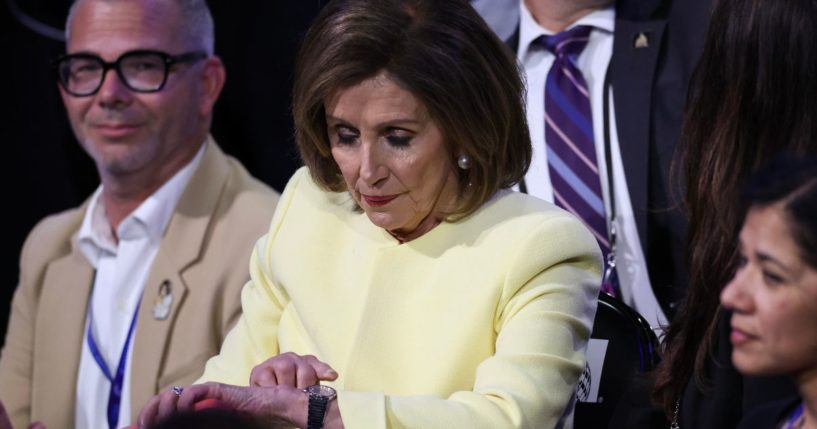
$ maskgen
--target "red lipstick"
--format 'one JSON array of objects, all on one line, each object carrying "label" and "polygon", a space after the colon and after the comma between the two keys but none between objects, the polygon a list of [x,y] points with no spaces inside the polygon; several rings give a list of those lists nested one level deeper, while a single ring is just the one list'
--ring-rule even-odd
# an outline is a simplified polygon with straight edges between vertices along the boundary
[{"label": "red lipstick", "polygon": [[367,205],[374,207],[384,206],[394,200],[399,195],[377,196],[361,194],[361,196]]}]

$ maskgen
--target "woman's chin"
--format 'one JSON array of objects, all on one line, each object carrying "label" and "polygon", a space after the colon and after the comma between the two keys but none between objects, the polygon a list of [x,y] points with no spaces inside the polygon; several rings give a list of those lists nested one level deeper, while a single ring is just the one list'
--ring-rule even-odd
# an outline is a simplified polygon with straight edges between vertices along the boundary
[{"label": "woman's chin", "polygon": [[386,230],[390,232],[396,231],[401,229],[401,223],[396,221],[394,217],[390,213],[378,212],[366,212],[367,216],[370,221],[376,226]]},{"label": "woman's chin", "polygon": [[738,371],[745,375],[754,376],[763,376],[780,375],[780,371],[775,369],[777,365],[771,364],[767,364],[758,354],[750,353],[742,353],[738,350],[733,350],[732,357],[733,364]]}]

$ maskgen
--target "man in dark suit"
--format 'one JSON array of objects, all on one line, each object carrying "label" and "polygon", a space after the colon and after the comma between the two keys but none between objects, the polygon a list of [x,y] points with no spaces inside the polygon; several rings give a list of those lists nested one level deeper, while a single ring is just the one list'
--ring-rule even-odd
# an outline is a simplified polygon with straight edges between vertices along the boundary
[{"label": "man in dark suit", "polygon": [[680,195],[670,174],[671,162],[679,135],[687,86],[702,46],[708,15],[709,0],[674,2],[670,0],[476,0],[472,3],[515,52],[526,72],[528,87],[528,118],[534,149],[533,163],[521,190],[564,206],[554,194],[559,194],[558,183],[552,179],[548,127],[566,128],[548,109],[549,72],[558,55],[547,43],[548,38],[571,37],[567,33],[586,26],[578,52],[570,52],[569,61],[582,73],[581,87],[588,99],[592,133],[591,152],[595,152],[599,192],[607,228],[607,239],[616,233],[614,254],[618,276],[616,293],[645,317],[653,326],[666,325],[679,299],[683,297],[686,282],[683,261],[685,226],[678,204]]}]

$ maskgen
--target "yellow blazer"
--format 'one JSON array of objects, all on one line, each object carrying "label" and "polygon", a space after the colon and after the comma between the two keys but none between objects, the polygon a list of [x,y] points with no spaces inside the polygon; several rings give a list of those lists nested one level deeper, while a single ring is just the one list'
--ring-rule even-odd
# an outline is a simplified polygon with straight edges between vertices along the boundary
[{"label": "yellow blazer", "polygon": [[338,371],[338,401],[345,428],[441,428],[546,428],[555,426],[571,396],[585,362],[585,350],[594,316],[600,281],[601,257],[596,241],[577,219],[552,205],[520,193],[501,191],[472,215],[456,223],[444,222],[422,236],[402,245],[358,210],[347,193],[330,193],[319,189],[305,168],[297,172],[285,189],[267,236],[258,241],[251,262],[251,279],[242,292],[243,315],[226,339],[219,355],[208,361],[202,380],[247,385],[251,368],[271,356],[287,351],[315,355]]},{"label": "yellow blazer", "polygon": [[[140,306],[133,347],[131,375],[131,408],[134,421],[144,403],[156,393],[173,385],[187,385],[200,375],[207,359],[216,353],[223,339],[240,314],[240,289],[248,279],[247,262],[254,243],[265,231],[278,199],[277,193],[249,175],[239,162],[228,156],[210,138],[203,158],[182,196],[170,221],[147,280]],[[0,361],[0,395],[15,428],[24,428],[33,420],[43,421],[49,429],[72,428],[74,423],[76,385],[86,312],[94,271],[76,246],[77,235],[88,204],[87,200],[82,206],[44,219],[29,234],[21,254],[20,281],[13,299],[9,326]],[[174,299],[166,320],[156,320],[152,313],[160,286],[166,281],[170,283]]]}]

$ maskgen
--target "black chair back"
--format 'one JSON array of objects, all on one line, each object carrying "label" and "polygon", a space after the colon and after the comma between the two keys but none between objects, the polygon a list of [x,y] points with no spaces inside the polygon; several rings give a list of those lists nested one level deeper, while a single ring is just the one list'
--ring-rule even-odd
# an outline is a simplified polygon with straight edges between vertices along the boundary
[{"label": "black chair back", "polygon": [[598,429],[607,427],[619,401],[637,377],[654,368],[658,364],[657,338],[644,318],[621,301],[602,292],[599,297],[598,307],[588,350],[588,362],[580,379],[576,394],[577,400],[574,415],[574,429]]}]

